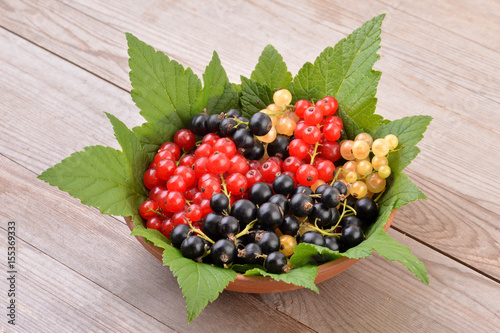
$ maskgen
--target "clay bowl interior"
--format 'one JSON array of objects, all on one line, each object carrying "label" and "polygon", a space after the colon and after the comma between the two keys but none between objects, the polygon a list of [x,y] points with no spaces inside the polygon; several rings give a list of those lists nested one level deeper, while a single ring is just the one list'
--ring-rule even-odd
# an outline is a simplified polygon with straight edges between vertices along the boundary
[{"label": "clay bowl interior", "polygon": [[[275,281],[269,277],[255,276],[246,276],[238,274],[236,279],[227,286],[225,290],[248,293],[271,293],[295,290],[303,287],[286,283],[282,281]],[[315,280],[315,285],[330,278],[344,271],[356,263],[360,259],[354,259],[343,257],[319,266],[319,271]],[[139,242],[152,254],[158,259],[162,260],[163,249],[155,246],[151,243],[146,243],[143,237],[136,236]],[[383,228],[387,231],[392,223],[396,213],[395,209],[390,215],[386,224]],[[130,229],[132,231],[135,227],[132,221],[129,217],[124,217],[125,221]]]}]

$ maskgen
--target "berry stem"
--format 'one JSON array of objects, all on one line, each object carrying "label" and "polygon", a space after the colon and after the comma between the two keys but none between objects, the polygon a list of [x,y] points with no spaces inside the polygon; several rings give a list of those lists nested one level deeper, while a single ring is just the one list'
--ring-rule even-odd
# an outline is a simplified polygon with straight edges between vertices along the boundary
[{"label": "berry stem", "polygon": [[311,225],[313,230],[318,232],[324,236],[338,236],[341,234],[331,232],[329,231],[333,231],[335,228],[324,230],[318,227],[317,224],[317,220],[318,220],[317,218],[314,222],[314,225]]},{"label": "berry stem", "polygon": [[374,200],[375,203],[376,201],[376,204],[381,197],[385,191],[385,187],[377,196]]},{"label": "berry stem", "polygon": [[233,120],[237,123],[239,124],[243,124],[247,126],[248,126],[249,122],[245,122],[240,120],[241,119],[235,118],[233,116]]},{"label": "berry stem", "polygon": [[187,218],[184,219],[187,221],[190,228],[194,233],[198,234],[198,236],[208,241],[213,244],[216,243],[212,240],[202,231],[198,229],[193,227],[191,220]]},{"label": "berry stem", "polygon": [[221,189],[224,194],[229,198],[230,198],[230,193],[228,193],[226,183],[224,178],[222,174],[220,174],[221,183],[222,189]]},{"label": "berry stem", "polygon": [[168,217],[164,215],[164,213],[163,215],[159,209],[155,210],[151,209],[151,207],[148,207],[148,212],[150,211],[156,213],[156,214],[161,216],[165,218],[166,218]]},{"label": "berry stem", "polygon": [[318,141],[317,143],[316,141],[314,149],[313,154],[309,154],[311,155],[311,158],[310,165],[313,165],[315,157],[320,154],[318,153],[317,152],[317,147],[321,145]]},{"label": "berry stem", "polygon": [[331,186],[337,181],[339,173],[340,174],[342,170],[342,168],[339,168],[339,169],[335,175],[331,183],[330,182],[330,186]]},{"label": "berry stem", "polygon": [[249,231],[254,225],[258,220],[256,219],[252,221],[248,223],[248,224],[244,229],[234,236],[235,242],[236,245],[236,240],[240,237],[249,233]]}]

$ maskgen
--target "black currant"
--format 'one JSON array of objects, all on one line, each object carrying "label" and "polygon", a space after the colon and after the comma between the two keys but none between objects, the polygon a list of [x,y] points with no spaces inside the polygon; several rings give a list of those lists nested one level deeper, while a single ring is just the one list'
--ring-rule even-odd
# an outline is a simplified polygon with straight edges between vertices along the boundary
[{"label": "black currant", "polygon": [[270,202],[266,202],[260,205],[259,209],[257,213],[257,218],[261,225],[263,229],[271,230],[279,227],[283,220],[283,213],[281,208],[277,204]]},{"label": "black currant", "polygon": [[263,144],[258,140],[254,138],[254,142],[252,146],[249,148],[245,148],[239,149],[243,156],[248,160],[259,160],[264,156],[265,152],[265,148]]},{"label": "black currant", "polygon": [[175,226],[172,231],[171,230],[170,237],[171,243],[174,247],[179,248],[184,240],[188,237],[190,231],[190,227],[188,225],[184,224],[180,224],[176,226]]},{"label": "black currant", "polygon": [[349,225],[355,225],[359,227],[359,228],[363,228],[364,226],[364,224],[362,220],[356,216],[352,215],[351,216],[343,217],[340,223],[340,225],[343,229],[344,228]]},{"label": "black currant", "polygon": [[332,221],[333,216],[332,212],[329,207],[328,207],[322,203],[316,203],[313,207],[312,211],[308,218],[311,223],[316,225],[321,228],[328,227],[332,224],[333,220]]},{"label": "black currant", "polygon": [[330,208],[334,208],[338,206],[340,203],[341,196],[337,188],[329,186],[323,190],[323,192],[321,195],[321,202],[325,205]]},{"label": "black currant", "polygon": [[234,109],[230,109],[225,113],[227,118],[237,118],[242,116],[242,114],[240,110]]},{"label": "black currant", "polygon": [[278,194],[283,194],[281,195],[287,196],[292,193],[295,187],[295,183],[292,177],[288,175],[284,174],[282,174],[277,177],[274,180],[272,184],[274,192]]},{"label": "black currant", "polygon": [[275,156],[283,160],[287,158],[289,155],[289,139],[283,136],[277,136],[275,140],[267,145],[267,152],[269,156]]},{"label": "black currant", "polygon": [[213,264],[220,267],[224,267],[224,265],[228,265],[232,264],[237,257],[237,251],[235,243],[227,239],[220,239],[213,244],[211,250],[211,257],[213,261]]},{"label": "black currant", "polygon": [[207,127],[210,133],[218,133],[220,124],[224,118],[223,116],[215,114],[211,115],[210,115],[207,120]]},{"label": "black currant", "polygon": [[342,229],[341,236],[341,241],[343,245],[343,249],[344,251],[357,245],[361,243],[364,239],[364,235],[362,231],[362,229],[355,225],[351,224],[352,225],[348,225]]},{"label": "black currant", "polygon": [[302,186],[302,185],[297,187],[292,191],[291,195],[294,195],[298,193],[302,193],[308,195],[314,194],[313,193],[312,189],[306,186]]},{"label": "black currant", "polygon": [[202,238],[201,238],[197,236],[189,236],[181,243],[180,250],[183,256],[190,259],[195,260],[201,257],[205,252],[205,243]]},{"label": "black currant", "polygon": [[285,217],[279,229],[280,230],[282,234],[287,235],[296,236],[298,233],[300,227],[300,223],[298,219],[296,217],[292,216],[288,216],[286,217]]},{"label": "black currant", "polygon": [[304,244],[305,243],[313,244],[321,246],[325,246],[325,240],[322,234],[316,231],[307,231],[302,235],[301,240]]},{"label": "black currant", "polygon": [[346,204],[349,205],[349,206],[354,208],[355,205],[357,201],[357,199],[350,195],[344,200],[346,200]]},{"label": "black currant", "polygon": [[215,193],[211,198],[209,202],[210,202],[210,207],[213,211],[217,213],[221,213],[225,210],[228,210],[230,202],[228,197],[225,194],[221,193]]},{"label": "black currant", "polygon": [[264,260],[262,256],[262,250],[258,244],[254,243],[250,243],[245,246],[245,248],[241,252],[247,264],[257,264],[262,265]]},{"label": "black currant", "polygon": [[256,234],[256,241],[259,246],[264,254],[268,254],[275,251],[278,251],[280,246],[280,240],[278,236],[275,232],[271,231],[265,231]]},{"label": "black currant", "polygon": [[234,134],[237,129],[236,130],[237,122],[232,118],[226,118],[221,121],[221,122],[219,126],[219,131],[222,136],[226,137],[230,137]]},{"label": "black currant", "polygon": [[198,136],[203,136],[209,132],[207,125],[208,115],[206,114],[199,114],[192,117],[190,123],[190,130],[195,134],[200,135]]},{"label": "black currant", "polygon": [[337,181],[333,183],[332,187],[336,188],[339,192],[341,194],[345,196],[347,196],[348,190],[346,186],[343,182],[339,181]]},{"label": "black currant", "polygon": [[287,198],[284,195],[280,194],[274,194],[268,201],[268,202],[276,204],[282,209],[283,215],[286,215],[289,211],[289,202]]},{"label": "black currant", "polygon": [[294,215],[299,217],[303,217],[307,216],[312,212],[314,203],[312,199],[309,195],[302,193],[298,193],[294,195],[293,195],[290,200],[290,212]]},{"label": "black currant", "polygon": [[337,225],[337,222],[338,224],[340,218],[340,214],[338,210],[335,208],[330,208],[330,209],[332,213],[332,219],[331,226]]},{"label": "black currant", "polygon": [[329,237],[325,237],[325,247],[326,247],[333,251],[341,251],[341,242],[339,238],[332,236],[327,236]]},{"label": "black currant", "polygon": [[244,129],[237,129],[234,134],[233,133],[232,139],[234,143],[238,149],[244,149],[251,148],[254,144],[254,136],[248,130]]},{"label": "black currant", "polygon": [[287,258],[283,253],[279,252],[273,252],[266,256],[267,257],[264,263],[264,267],[266,268],[267,272],[274,274],[280,274],[289,270],[287,263],[288,263]]},{"label": "black currant", "polygon": [[250,130],[254,135],[259,136],[263,136],[265,135],[271,130],[272,126],[272,121],[270,117],[266,114],[262,112],[256,112],[251,118],[248,126]]},{"label": "black currant", "polygon": [[315,191],[314,193],[316,194],[320,194],[321,195],[325,189],[330,188],[328,187],[332,187],[331,186],[327,184],[323,184],[319,186],[318,186]]},{"label": "black currant", "polygon": [[257,214],[257,208],[255,204],[249,200],[245,199],[241,199],[236,201],[231,208],[230,214],[238,220],[240,224],[240,228],[244,228],[247,224],[255,219]]},{"label": "black currant", "polygon": [[370,225],[376,221],[378,216],[378,208],[376,203],[372,198],[365,197],[358,200],[354,206],[358,217],[365,223],[365,227]]},{"label": "black currant", "polygon": [[219,221],[222,219],[223,215],[216,213],[212,212],[207,215],[204,220],[202,228],[204,233],[206,234],[206,236],[215,241],[219,239],[223,236],[219,233],[218,229]]},{"label": "black currant", "polygon": [[237,124],[237,129],[247,129],[248,131],[248,127],[249,119],[246,117],[242,116],[237,118],[239,121],[238,126]]},{"label": "black currant", "polygon": [[223,216],[219,222],[218,230],[221,235],[227,237],[231,239],[239,232],[240,228],[239,222],[235,217],[231,216]]},{"label": "black currant", "polygon": [[265,183],[255,183],[255,184],[251,186],[248,196],[250,201],[257,205],[260,205],[268,201],[271,196],[273,195],[273,192],[272,187]]}]

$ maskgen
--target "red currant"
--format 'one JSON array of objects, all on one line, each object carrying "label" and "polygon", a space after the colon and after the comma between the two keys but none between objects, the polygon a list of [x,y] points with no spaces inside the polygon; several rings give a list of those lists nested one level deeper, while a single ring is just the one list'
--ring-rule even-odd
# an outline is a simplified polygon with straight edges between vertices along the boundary
[{"label": "red currant", "polygon": [[327,123],[323,128],[323,134],[325,138],[329,141],[336,141],[340,139],[341,133],[341,129],[337,124],[333,123]]},{"label": "red currant", "polygon": [[183,211],[179,211],[174,214],[173,215],[171,219],[173,225],[176,226],[182,224],[188,224],[187,220],[186,219],[186,213],[183,209]]},{"label": "red currant", "polygon": [[158,216],[155,216],[147,220],[146,225],[146,226],[148,229],[152,229],[159,230],[160,232],[163,223],[163,219],[162,218]]},{"label": "red currant", "polygon": [[246,173],[245,177],[247,180],[247,187],[249,188],[256,183],[260,182],[264,182],[264,178],[262,174],[259,170],[251,169]]},{"label": "red currant", "polygon": [[174,159],[177,160],[179,159],[181,155],[181,151],[180,147],[176,144],[172,142],[166,142],[160,146],[159,151],[158,149],[159,152],[164,150],[169,151],[174,155]]},{"label": "red currant", "polygon": [[203,200],[205,200],[204,194],[199,191],[193,195],[192,203],[200,205]]},{"label": "red currant", "polygon": [[198,184],[200,188],[200,183],[202,183],[210,179],[217,180],[215,181],[220,181],[220,177],[218,175],[211,173],[206,173],[198,179]]},{"label": "red currant", "polygon": [[219,138],[220,140],[220,136],[215,133],[210,133],[206,135],[205,135],[203,139],[202,138],[202,143],[209,143],[212,147]]},{"label": "red currant", "polygon": [[280,169],[280,171],[282,170],[283,160],[276,156],[272,156],[267,159],[267,161],[273,161],[278,164],[278,165]]},{"label": "red currant", "polygon": [[174,171],[174,175],[178,175],[182,176],[186,183],[187,187],[188,188],[195,184],[197,179],[195,172],[191,167],[185,166],[180,166]]},{"label": "red currant", "polygon": [[304,119],[308,125],[317,125],[321,123],[323,119],[323,115],[319,109],[316,107],[312,106],[308,108],[307,108],[304,113]]},{"label": "red currant", "polygon": [[167,187],[168,191],[174,191],[178,192],[183,193],[185,192],[187,188],[187,184],[185,180],[182,176],[178,175],[173,175],[167,182]]},{"label": "red currant", "polygon": [[279,166],[276,162],[267,160],[264,164],[262,164],[259,171],[261,172],[263,177],[265,181],[270,182],[274,181],[275,178],[280,175],[281,170]]},{"label": "red currant", "polygon": [[302,160],[301,160],[294,156],[288,156],[283,163],[283,169],[285,172],[288,171],[294,173],[295,173],[299,166],[300,166],[303,164]]},{"label": "red currant", "polygon": [[319,147],[318,151],[320,152],[320,156],[324,158],[333,162],[335,162],[341,158],[340,148],[340,144],[337,142],[335,142],[326,141]]},{"label": "red currant", "polygon": [[295,172],[285,171],[284,170],[283,174],[290,176],[294,182],[295,186],[297,186],[297,181]]},{"label": "red currant", "polygon": [[168,180],[174,173],[177,167],[176,163],[172,160],[169,160],[165,159],[160,161],[156,164],[156,174],[158,178],[164,180]]},{"label": "red currant", "polygon": [[247,163],[249,163],[249,168],[252,169],[258,170],[260,167],[261,163],[257,160],[251,160]]},{"label": "red currant", "polygon": [[230,162],[229,169],[226,171],[230,174],[236,173],[245,174],[248,172],[249,168],[248,163],[244,157],[240,155],[235,155],[230,159],[229,164]]},{"label": "red currant", "polygon": [[175,161],[175,155],[171,152],[167,150],[161,150],[155,155],[154,162],[156,165],[162,160],[170,160]]},{"label": "red currant", "polygon": [[316,102],[316,106],[322,113],[325,116],[333,115],[337,110],[338,108],[338,104],[337,100],[333,97],[329,96],[326,96],[326,97]]},{"label": "red currant", "polygon": [[176,132],[174,136],[174,143],[178,145],[183,150],[187,151],[191,149],[195,146],[196,140],[195,136],[193,132],[187,129],[181,129]]},{"label": "red currant", "polygon": [[296,115],[301,118],[304,118],[304,114],[305,110],[311,106],[311,104],[309,101],[305,100],[300,100],[298,101],[297,101],[294,107],[294,110]]},{"label": "red currant", "polygon": [[299,121],[297,124],[297,125],[294,132],[294,137],[298,139],[299,139],[303,138],[303,134],[305,129],[309,126],[305,121]]},{"label": "red currant", "polygon": [[304,164],[297,169],[296,176],[297,180],[300,184],[305,186],[309,186],[315,183],[318,179],[318,173],[317,169],[313,166],[309,164]]},{"label": "red currant", "polygon": [[152,200],[157,201],[157,196],[161,191],[165,191],[168,189],[164,186],[160,185],[153,188],[149,193],[149,199]]},{"label": "red currant", "polygon": [[179,160],[179,166],[186,166],[191,167],[196,159],[195,155],[193,154],[189,154],[182,156]]},{"label": "red currant", "polygon": [[185,213],[186,218],[193,222],[199,221],[202,217],[202,211],[200,206],[196,204],[192,204],[186,208]]},{"label": "red currant", "polygon": [[217,140],[213,147],[214,152],[218,151],[225,154],[228,158],[230,158],[234,156],[236,152],[236,147],[232,140],[229,138],[225,137]]},{"label": "red currant", "polygon": [[318,142],[321,138],[321,131],[318,127],[314,126],[308,126],[303,132],[303,134],[302,138],[306,143],[310,144],[314,144]]},{"label": "red currant", "polygon": [[295,139],[290,142],[289,147],[289,152],[290,156],[294,156],[301,160],[307,157],[308,155],[308,151],[309,147],[307,143],[302,139]]},{"label": "red currant", "polygon": [[197,187],[195,186],[192,187],[187,189],[184,195],[186,200],[193,201],[193,199],[196,193],[199,193],[199,191]]},{"label": "red currant", "polygon": [[208,214],[213,212],[213,211],[210,206],[210,200],[206,199],[205,199],[199,204],[202,212],[202,216],[204,217],[208,215]]},{"label": "red currant", "polygon": [[212,154],[213,150],[213,149],[212,145],[206,143],[202,143],[195,151],[195,153],[194,153],[196,158],[207,157],[207,158]]},{"label": "red currant", "polygon": [[167,195],[165,207],[162,207],[162,203],[160,201],[160,207],[164,210],[171,212],[177,212],[183,209],[185,205],[185,199],[183,195],[179,192],[173,191],[169,191]]},{"label": "red currant", "polygon": [[210,199],[212,197],[213,193],[220,193],[221,191],[221,186],[220,182],[213,179],[211,179],[202,183],[201,187],[201,191],[206,199]]},{"label": "red currant", "polygon": [[194,163],[194,169],[196,177],[199,178],[201,177],[208,172],[207,167],[208,162],[208,158],[204,157],[203,157],[196,159]]},{"label": "red currant", "polygon": [[224,153],[219,153],[221,152],[216,151],[208,158],[208,162],[207,167],[208,171],[215,174],[222,174],[226,172],[229,168],[229,160],[228,156]]},{"label": "red currant", "polygon": [[326,182],[330,182],[333,178],[334,174],[335,166],[331,161],[327,160],[323,160],[316,163],[315,164],[318,174],[318,178]]},{"label": "red currant", "polygon": [[171,219],[167,219],[163,221],[163,222],[160,230],[163,235],[170,239],[170,234],[173,229],[176,226],[172,223]]},{"label": "red currant", "polygon": [[164,185],[164,181],[157,177],[157,174],[155,169],[148,169],[144,174],[143,181],[146,188],[150,190],[157,186]]},{"label": "red currant", "polygon": [[152,200],[145,200],[141,205],[139,209],[139,212],[142,218],[146,220],[150,219],[157,216],[159,215],[155,212],[159,210],[159,206],[157,202]]},{"label": "red currant", "polygon": [[343,122],[341,118],[337,116],[329,116],[331,117],[327,117],[325,121],[325,124],[331,123],[335,123],[336,124],[341,128],[343,128]]},{"label": "red currant", "polygon": [[226,181],[226,185],[227,189],[230,193],[235,195],[239,195],[245,192],[247,188],[248,182],[244,175],[238,173],[234,173],[229,176]]}]

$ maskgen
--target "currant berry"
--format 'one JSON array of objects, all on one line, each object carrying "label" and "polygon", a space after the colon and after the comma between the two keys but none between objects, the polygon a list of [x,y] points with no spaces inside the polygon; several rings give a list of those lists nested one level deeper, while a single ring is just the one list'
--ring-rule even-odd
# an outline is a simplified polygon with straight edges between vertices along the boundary
[{"label": "currant berry", "polygon": [[267,160],[264,164],[261,165],[260,170],[265,181],[269,182],[273,182],[276,178],[278,176],[281,174],[281,170],[279,166],[276,162]]},{"label": "currant berry", "polygon": [[322,146],[319,147],[318,152],[319,152],[321,157],[331,161],[335,162],[338,160],[342,157],[340,153],[340,146],[338,142],[324,141],[326,142],[321,142]]},{"label": "currant berry", "polygon": [[176,226],[175,226],[171,232],[170,235],[171,244],[175,247],[179,249],[180,248],[183,241],[187,238],[190,233],[190,228],[188,225],[184,224],[180,224]]},{"label": "currant berry", "polygon": [[367,158],[370,152],[370,147],[366,141],[362,140],[355,140],[353,144],[351,149],[352,149],[353,156],[357,159],[363,159]]},{"label": "currant berry", "polygon": [[213,152],[213,146],[207,143],[203,143],[195,150],[195,154],[194,152],[196,158],[206,157],[208,158]]},{"label": "currant berry", "polygon": [[289,152],[290,156],[294,156],[298,158],[300,160],[302,160],[308,156],[309,148],[308,144],[302,139],[295,139],[290,142],[289,147]]},{"label": "currant berry", "polygon": [[375,156],[381,156],[379,157],[385,156],[389,153],[390,147],[390,146],[389,142],[384,139],[376,139],[372,144],[372,148],[371,146],[372,151]]},{"label": "currant berry", "polygon": [[242,116],[242,114],[240,110],[236,109],[229,109],[229,110],[225,112],[227,118],[238,118]]},{"label": "currant berry", "polygon": [[186,166],[190,168],[192,168],[192,164],[193,165],[196,158],[194,154],[188,154],[181,157],[178,162],[179,164],[179,166]]},{"label": "currant berry", "polygon": [[200,190],[204,198],[209,199],[211,198],[214,193],[220,193],[221,189],[220,187],[221,185],[219,181],[214,179],[210,179],[206,181],[201,183]]},{"label": "currant berry", "polygon": [[316,102],[316,106],[322,113],[325,116],[334,115],[338,108],[338,102],[335,98],[330,96],[326,96],[326,97]]},{"label": "currant berry", "polygon": [[327,236],[329,237],[325,237],[325,245],[323,245],[333,251],[337,251],[341,252],[341,248],[342,248],[340,239],[336,237],[332,236]]},{"label": "currant berry", "polygon": [[326,206],[330,208],[334,208],[338,206],[340,204],[341,198],[340,193],[337,188],[328,186],[323,192],[321,198],[321,202]]},{"label": "currant berry", "polygon": [[318,142],[321,138],[321,131],[318,127],[314,126],[308,126],[304,131],[302,137],[303,140],[308,144],[314,144]]},{"label": "currant berry", "polygon": [[[341,181],[337,181],[333,183],[332,186],[333,187],[337,189],[341,195],[346,196],[347,196],[348,192],[347,186],[342,182]],[[342,199],[341,201],[343,201]]]},{"label": "currant berry", "polygon": [[399,143],[397,136],[396,136],[393,134],[389,134],[384,137],[384,139],[389,143],[389,147],[391,150],[397,148],[397,147]]},{"label": "currant berry", "polygon": [[213,212],[214,213],[209,213],[205,218],[203,222],[202,229],[206,236],[215,241],[223,237],[221,236],[218,230],[219,222],[222,219],[223,215]]},{"label": "currant berry", "polygon": [[280,241],[278,236],[275,232],[271,231],[265,231],[256,236],[257,243],[261,248],[263,254],[268,254],[272,252],[279,251]]},{"label": "currant berry", "polygon": [[159,186],[164,184],[163,180],[157,177],[157,173],[155,169],[149,169],[144,173],[143,182],[147,189],[152,190],[154,187]]},{"label": "currant berry", "polygon": [[262,251],[259,245],[255,243],[250,243],[245,246],[245,247],[242,254],[247,264],[257,264],[262,265],[264,261],[262,254]]},{"label": "currant berry", "polygon": [[253,135],[259,136],[263,136],[269,133],[269,132],[273,126],[271,118],[266,114],[261,112],[258,112],[253,115],[250,120],[248,126]]},{"label": "currant berry", "polygon": [[282,160],[287,158],[289,156],[289,152],[288,151],[290,142],[288,138],[281,136],[277,136],[275,140],[273,142],[269,143],[267,147],[267,151],[268,155],[272,157],[275,156]]},{"label": "currant berry", "polygon": [[302,193],[308,195],[308,196],[312,194],[313,194],[313,192],[309,187],[301,185],[301,186],[296,187],[292,192],[291,194],[292,196],[298,193]]},{"label": "currant berry", "polygon": [[330,160],[322,160],[315,164],[315,166],[318,172],[318,178],[324,181],[325,182],[330,182],[333,178],[334,174],[335,166]]},{"label": "currant berry", "polygon": [[283,216],[284,215],[286,215],[289,211],[289,202],[287,198],[284,195],[280,194],[275,194],[270,198],[268,202],[271,203],[273,203],[277,205],[281,208]]},{"label": "currant berry", "polygon": [[174,143],[175,143],[182,149],[186,151],[190,150],[191,149],[195,146],[196,140],[195,136],[193,132],[187,129],[182,129],[178,131],[177,131],[174,136]]},{"label": "currant berry", "polygon": [[285,89],[280,89],[275,92],[273,96],[273,100],[275,104],[284,108],[285,107],[291,103],[292,99],[292,95],[289,90]]},{"label": "currant berry", "polygon": [[311,103],[309,101],[305,100],[300,100],[298,101],[297,101],[294,107],[294,111],[297,116],[301,118],[305,118],[304,117],[305,110],[311,107]]},{"label": "currant berry", "polygon": [[377,205],[373,199],[366,197],[359,199],[356,203],[354,207],[356,211],[359,218],[364,221],[367,226],[375,222],[378,216],[378,209]]},{"label": "currant berry", "polygon": [[230,137],[236,132],[238,123],[232,118],[226,118],[221,121],[221,122],[219,126],[219,131],[222,136],[226,137]]},{"label": "currant berry", "polygon": [[277,135],[276,127],[273,126],[269,132],[266,135],[262,136],[257,136],[256,138],[260,141],[264,143],[270,143],[274,141],[276,139]]},{"label": "currant berry", "polygon": [[219,135],[218,135],[215,133],[209,133],[203,137],[202,142],[202,143],[206,143],[211,145],[212,147],[218,139],[220,139]]},{"label": "currant berry", "polygon": [[361,140],[365,141],[368,145],[370,147],[372,146],[373,140],[372,136],[368,133],[360,133],[355,137],[355,141]]},{"label": "currant berry", "polygon": [[304,243],[314,244],[320,246],[325,246],[325,240],[322,234],[316,231],[308,231],[303,234],[300,240]]},{"label": "currant berry", "polygon": [[178,192],[183,193],[185,192],[187,188],[187,184],[183,177],[178,175],[173,175],[167,182],[167,187],[168,191],[174,191]]},{"label": "currant berry", "polygon": [[208,133],[208,129],[207,125],[208,115],[204,114],[199,114],[192,117],[190,122],[190,126],[189,127],[192,132],[197,135],[202,136]]},{"label": "currant berry", "polygon": [[249,223],[255,219],[257,215],[258,210],[255,204],[249,200],[245,199],[242,199],[237,201],[232,205],[230,214],[236,218],[240,222],[240,226],[243,228]]},{"label": "currant berry", "polygon": [[317,125],[321,123],[323,119],[323,115],[321,111],[317,107],[313,106],[307,108],[304,113],[304,119],[308,125]]},{"label": "currant berry", "polygon": [[224,153],[223,153],[216,151],[208,158],[208,161],[207,168],[209,172],[216,174],[222,174],[226,172],[229,168],[229,160],[228,156]]},{"label": "currant berry", "polygon": [[341,240],[343,245],[343,249],[344,251],[357,245],[361,243],[364,239],[364,235],[362,231],[358,226],[354,225],[348,225],[342,229],[341,236]]},{"label": "currant berry", "polygon": [[213,148],[214,152],[217,151],[221,153],[223,153],[229,158],[233,157],[235,155],[236,151],[236,147],[233,141],[229,138],[222,138],[218,140],[214,144]]},{"label": "currant berry", "polygon": [[161,150],[155,155],[154,162],[157,166],[161,160],[168,160],[175,161],[175,155],[171,151],[165,150]]},{"label": "currant berry", "polygon": [[298,193],[294,195],[293,195],[290,200],[290,212],[294,215],[298,217],[303,217],[307,216],[312,212],[313,206],[313,202],[312,198],[307,195],[303,193]]},{"label": "currant berry", "polygon": [[254,143],[252,147],[244,149],[240,149],[240,150],[245,158],[249,160],[259,160],[264,156],[265,152],[265,148],[262,143],[254,138]]},{"label": "currant berry", "polygon": [[238,173],[234,173],[229,176],[226,181],[226,185],[228,192],[232,194],[237,196],[240,195],[246,191],[248,184],[248,182],[244,175]]},{"label": "currant berry", "polygon": [[296,238],[290,235],[283,235],[279,237],[280,241],[280,250],[278,250],[286,256],[289,257],[294,253],[294,249],[297,245],[297,241]]},{"label": "currant berry", "polygon": [[245,158],[243,156],[239,155],[234,155],[229,161],[229,169],[226,171],[230,174],[239,173],[244,175],[249,171],[249,167],[247,162]]},{"label": "currant berry", "polygon": [[255,184],[257,183],[264,182],[264,179],[261,172],[257,170],[252,169],[247,172],[245,176],[247,180],[247,187],[250,188]]},{"label": "currant berry", "polygon": [[223,216],[219,222],[218,228],[219,234],[230,239],[234,239],[234,237],[239,231],[240,230],[240,226],[238,221],[235,217],[231,216]]},{"label": "currant berry", "polygon": [[237,256],[237,252],[236,245],[228,239],[220,239],[214,243],[211,249],[211,256],[214,265],[221,267],[228,266],[233,263]]},{"label": "currant berry", "polygon": [[257,218],[262,228],[267,230],[271,230],[279,227],[283,220],[283,212],[281,208],[277,204],[270,202],[266,202],[259,207],[257,214]]},{"label": "currant berry", "polygon": [[167,219],[163,221],[160,231],[163,235],[170,239],[170,236],[173,229],[175,227],[171,220],[172,219]]},{"label": "currant berry", "polygon": [[221,193],[216,193],[211,197],[210,202],[210,206],[213,211],[217,213],[224,213],[222,212],[229,209],[229,199],[225,194]]},{"label": "currant berry", "polygon": [[219,128],[221,121],[225,118],[219,114],[213,114],[208,117],[206,125],[208,129],[209,132],[214,133],[219,132]]},{"label": "currant berry", "polygon": [[188,236],[182,243],[180,247],[180,250],[183,256],[190,259],[195,260],[196,260],[202,256],[205,252],[205,243],[202,238],[201,238],[197,236]]},{"label": "currant berry", "polygon": [[264,263],[264,266],[269,273],[276,274],[280,274],[289,271],[289,267],[287,266],[288,260],[287,262],[287,258],[283,253],[279,252],[271,252],[267,257]]},{"label": "currant berry", "polygon": [[314,204],[313,209],[311,213],[308,217],[312,224],[316,224],[318,227],[323,228],[328,227],[332,224],[332,220],[333,216],[332,211],[327,206],[322,203],[318,203]]},{"label": "currant berry", "polygon": [[284,195],[285,196],[291,194],[295,187],[295,184],[293,178],[287,175],[283,174],[280,175],[274,179],[273,184],[273,189],[275,193]]},{"label": "currant berry", "polygon": [[152,200],[147,200],[143,202],[139,208],[139,212],[142,218],[146,220],[148,220],[157,216],[159,215],[156,213],[159,209],[159,207],[158,203]]},{"label": "currant berry", "polygon": [[336,124],[334,123],[327,123],[323,128],[323,134],[326,140],[333,142],[339,140],[341,136],[341,130],[343,129]]},{"label": "currant berry", "polygon": [[261,205],[269,200],[269,198],[273,195],[273,191],[270,185],[269,185],[265,183],[256,183],[250,188],[249,195],[249,200],[253,202],[253,203],[257,205]]},{"label": "currant berry", "polygon": [[298,233],[300,225],[299,221],[296,217],[292,216],[286,216],[283,221],[279,228],[282,234],[294,236],[295,237]]},{"label": "currant berry", "polygon": [[238,149],[242,148],[244,149],[252,147],[254,143],[254,138],[252,134],[249,130],[245,129],[237,129],[234,134],[233,133],[232,139],[234,143]]},{"label": "currant berry", "polygon": [[296,173],[297,181],[302,185],[306,186],[310,186],[315,183],[318,179],[318,173],[317,169],[313,166],[309,164],[304,164],[298,168]]},{"label": "currant berry", "polygon": [[160,231],[163,223],[163,219],[161,217],[157,216],[151,218],[146,221],[146,228],[150,229],[154,229]]},{"label": "currant berry", "polygon": [[276,130],[278,134],[286,135],[287,136],[291,136],[293,135],[297,125],[295,121],[289,117],[282,117],[277,121],[276,126]]}]

